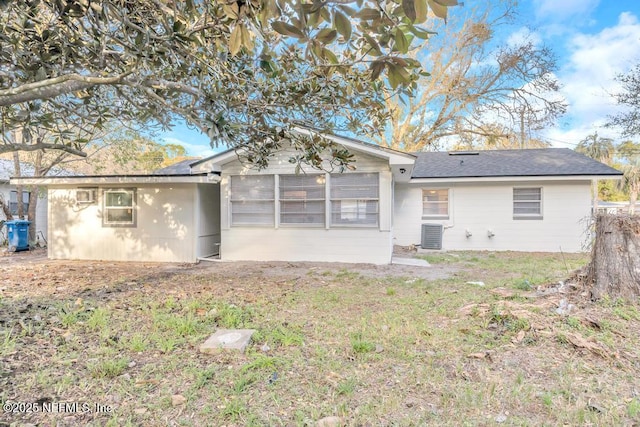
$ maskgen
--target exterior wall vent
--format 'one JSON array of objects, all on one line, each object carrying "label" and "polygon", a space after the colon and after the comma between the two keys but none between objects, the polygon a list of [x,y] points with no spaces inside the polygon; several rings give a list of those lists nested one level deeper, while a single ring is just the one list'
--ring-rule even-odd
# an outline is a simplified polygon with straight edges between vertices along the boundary
[{"label": "exterior wall vent", "polygon": [[434,249],[438,250],[442,249],[442,243],[443,225],[439,224],[422,224],[421,243],[421,247],[424,249]]}]

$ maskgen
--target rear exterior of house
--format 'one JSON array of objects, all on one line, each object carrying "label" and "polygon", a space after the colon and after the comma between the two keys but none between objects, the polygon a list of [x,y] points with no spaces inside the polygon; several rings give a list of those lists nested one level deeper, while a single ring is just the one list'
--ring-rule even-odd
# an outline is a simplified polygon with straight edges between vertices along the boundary
[{"label": "rear exterior of house", "polygon": [[267,169],[258,170],[241,161],[234,149],[199,161],[187,161],[151,176],[73,177],[38,179],[20,178],[21,183],[47,185],[49,198],[49,254],[50,258],[132,261],[193,262],[216,254],[221,260],[290,261],[310,261],[390,264],[394,245],[415,245],[433,249],[456,250],[582,251],[588,238],[587,227],[591,212],[590,184],[593,179],[618,178],[622,173],[570,150],[560,149],[487,151],[470,153],[402,153],[347,138],[325,135],[354,155],[356,170],[331,170],[327,162],[323,171],[303,167],[301,174],[290,160],[294,152],[285,149],[272,158]]}]

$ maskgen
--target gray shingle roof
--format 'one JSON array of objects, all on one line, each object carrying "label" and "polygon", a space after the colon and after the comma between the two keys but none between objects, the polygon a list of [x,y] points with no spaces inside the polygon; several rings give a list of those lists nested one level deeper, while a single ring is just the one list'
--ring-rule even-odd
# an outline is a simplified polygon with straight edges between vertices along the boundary
[{"label": "gray shingle roof", "polygon": [[156,170],[151,174],[156,175],[188,175],[192,172],[190,166],[194,163],[198,162],[200,159],[187,159],[166,167]]},{"label": "gray shingle roof", "polygon": [[419,153],[413,171],[412,178],[447,178],[480,177],[514,177],[537,176],[573,176],[596,175],[623,175],[619,171],[572,150],[565,148],[547,148],[543,149],[511,150],[494,150],[466,152],[425,152]]}]

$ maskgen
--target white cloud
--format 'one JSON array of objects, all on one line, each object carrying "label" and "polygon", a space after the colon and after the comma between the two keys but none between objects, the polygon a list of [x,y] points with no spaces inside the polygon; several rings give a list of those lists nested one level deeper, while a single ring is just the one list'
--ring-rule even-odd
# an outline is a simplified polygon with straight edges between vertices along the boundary
[{"label": "white cloud", "polygon": [[563,21],[571,17],[587,15],[597,7],[599,0],[540,0],[533,2],[536,8],[535,13],[538,18],[544,18],[545,20],[558,21]]},{"label": "white cloud", "polygon": [[577,34],[570,39],[567,45],[568,59],[558,75],[563,86],[562,92],[569,104],[568,114],[564,119],[570,127],[571,131],[554,130],[549,132],[549,137],[576,143],[587,135],[597,130],[601,136],[617,137],[614,131],[601,128],[606,123],[608,115],[615,114],[619,109],[612,95],[619,91],[619,86],[615,79],[617,75],[628,72],[633,64],[640,63],[640,24],[637,17],[625,11],[620,15],[616,25],[606,28],[595,34]]},{"label": "white cloud", "polygon": [[532,32],[529,28],[522,27],[510,34],[507,40],[507,46],[516,46],[521,45],[526,42],[530,42],[534,44],[532,45],[538,46],[542,44],[542,38],[540,34],[536,32]]}]

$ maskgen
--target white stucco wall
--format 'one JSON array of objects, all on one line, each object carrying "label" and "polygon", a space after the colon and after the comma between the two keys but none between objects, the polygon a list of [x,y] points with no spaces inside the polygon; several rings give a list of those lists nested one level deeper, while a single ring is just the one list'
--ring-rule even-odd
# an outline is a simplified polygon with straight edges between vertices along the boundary
[{"label": "white stucco wall", "polygon": [[[289,163],[290,152],[282,152],[269,162],[269,169],[260,171],[250,169],[235,159],[222,166],[221,196],[222,232],[221,259],[226,260],[272,260],[295,261],[355,262],[386,264],[390,262],[393,248],[391,231],[392,213],[392,174],[387,160],[361,153],[353,153],[356,158],[356,172],[375,172],[379,174],[379,225],[375,227],[322,227],[314,228],[299,226],[276,226],[266,227],[244,226],[230,226],[230,176],[246,174],[295,174],[295,165]],[[308,169],[309,174],[320,172]]]},{"label": "white stucco wall", "polygon": [[92,204],[78,204],[75,200],[76,186],[52,187],[48,191],[49,201],[49,257],[56,259],[75,259],[135,261],[182,262],[196,262],[196,239],[197,235],[194,218],[196,210],[197,190],[196,184],[136,185],[136,227],[109,227],[102,224],[103,199],[102,190],[106,188],[119,188],[115,186],[98,188],[96,202]]},{"label": "white stucco wall", "polygon": [[[579,252],[585,249],[588,238],[586,232],[591,208],[590,181],[529,182],[477,183],[458,183],[431,185],[425,184],[397,184],[395,190],[395,204],[394,243],[398,245],[420,244],[422,223],[444,224],[443,250],[511,250],[518,251]],[[513,187],[542,187],[542,201],[543,219],[514,219],[513,214]],[[449,220],[422,219],[422,188],[449,188]],[[489,229],[494,233],[494,237],[488,237]],[[467,231],[472,235],[468,238]]]}]

